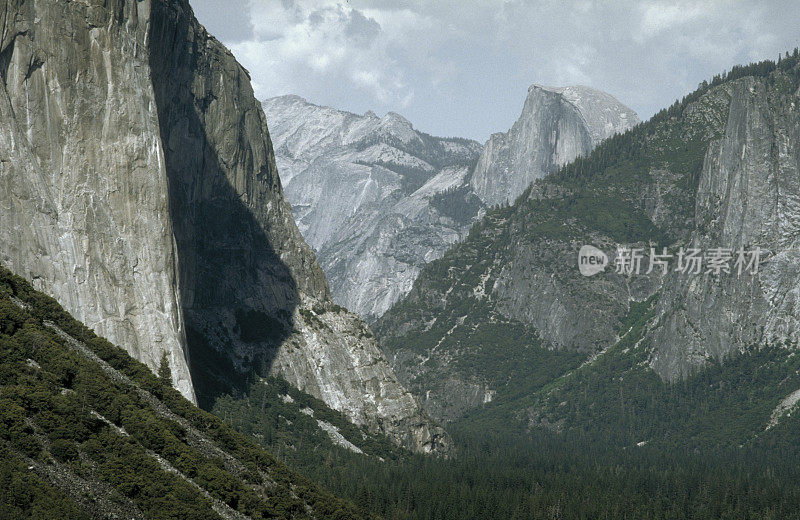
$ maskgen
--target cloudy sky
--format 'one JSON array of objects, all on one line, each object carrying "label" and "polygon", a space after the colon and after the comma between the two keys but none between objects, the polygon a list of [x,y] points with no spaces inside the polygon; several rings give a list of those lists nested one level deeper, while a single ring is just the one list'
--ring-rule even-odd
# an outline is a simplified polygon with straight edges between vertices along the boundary
[{"label": "cloudy sky", "polygon": [[800,12],[796,1],[699,1],[475,0],[190,0],[199,20],[233,52],[251,74],[258,99],[291,93],[315,103],[361,113],[371,109],[380,115],[392,110],[405,116],[419,129],[435,135],[469,137],[483,141],[493,132],[507,130],[520,113],[528,85],[532,83],[555,86],[583,84],[608,92],[635,110],[644,119],[692,90],[702,81],[737,64],[776,58],[779,52],[800,46]]}]

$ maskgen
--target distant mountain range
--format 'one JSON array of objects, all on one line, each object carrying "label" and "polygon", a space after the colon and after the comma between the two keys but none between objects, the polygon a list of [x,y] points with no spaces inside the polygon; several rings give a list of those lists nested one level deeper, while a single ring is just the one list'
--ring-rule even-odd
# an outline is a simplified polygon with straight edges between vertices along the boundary
[{"label": "distant mountain range", "polygon": [[514,199],[533,181],[590,152],[599,142],[615,133],[627,130],[639,121],[635,113],[609,95],[586,87],[547,88],[535,85],[530,88],[520,118],[507,133],[494,134],[485,146],[467,139],[433,137],[414,129],[410,122],[392,111],[382,118],[369,111],[364,116],[316,105],[292,94],[263,101],[285,194],[291,203],[298,227],[314,250],[328,278],[334,300],[372,322],[409,291],[423,265],[442,256],[447,249],[464,238],[471,225],[491,206]]}]

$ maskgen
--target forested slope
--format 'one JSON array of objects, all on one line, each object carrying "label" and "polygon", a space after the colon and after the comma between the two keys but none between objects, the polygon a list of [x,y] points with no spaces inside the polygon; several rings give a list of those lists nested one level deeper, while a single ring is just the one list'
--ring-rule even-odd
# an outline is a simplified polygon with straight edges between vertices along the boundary
[{"label": "forested slope", "polygon": [[161,380],[139,362],[77,322],[52,299],[31,289],[28,283],[0,267],[0,452],[3,462],[0,472],[0,518],[107,518],[111,516],[130,518],[186,519],[225,518],[369,518],[347,502],[338,499],[286,468],[282,463],[213,416],[195,407],[171,387],[167,364],[163,366]]}]

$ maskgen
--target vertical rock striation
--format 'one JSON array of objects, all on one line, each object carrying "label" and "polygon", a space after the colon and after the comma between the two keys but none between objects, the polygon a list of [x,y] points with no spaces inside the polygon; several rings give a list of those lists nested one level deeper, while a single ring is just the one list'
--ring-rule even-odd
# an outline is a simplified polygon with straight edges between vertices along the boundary
[{"label": "vertical rock striation", "polygon": [[800,98],[797,92],[779,94],[761,78],[744,78],[731,84],[727,122],[720,138],[712,142],[706,153],[695,204],[695,228],[690,241],[705,250],[716,247],[751,250],[757,246],[764,250],[758,275],[727,276],[672,274],[663,287],[658,316],[652,335],[654,348],[650,365],[665,379],[683,378],[710,359],[719,359],[757,344],[800,341],[800,266],[797,261],[800,244],[800,119],[796,107]]},{"label": "vertical rock striation", "polygon": [[148,70],[149,2],[27,2],[20,0],[0,2],[0,211],[1,262],[59,300],[66,309],[98,333],[127,348],[132,355],[156,369],[164,352],[168,355],[176,387],[187,397],[194,398],[186,357],[178,275],[163,148],[159,137],[158,114]]}]

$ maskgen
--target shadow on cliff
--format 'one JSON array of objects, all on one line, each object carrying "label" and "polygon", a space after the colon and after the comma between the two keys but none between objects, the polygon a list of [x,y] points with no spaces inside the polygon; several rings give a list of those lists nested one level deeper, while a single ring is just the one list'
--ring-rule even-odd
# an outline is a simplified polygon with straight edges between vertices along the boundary
[{"label": "shadow on cliff", "polygon": [[[262,182],[273,184],[263,189],[277,189],[277,173],[267,164],[254,171],[253,148],[264,144],[247,135],[243,125],[244,115],[234,113],[224,121],[211,121],[208,112],[210,97],[198,98],[195,92],[203,82],[214,82],[216,74],[234,74],[225,78],[227,103],[231,103],[231,111],[241,110],[244,91],[239,90],[237,71],[227,70],[218,55],[208,54],[188,17],[179,14],[185,2],[154,2],[150,33],[150,63],[168,180],[170,213],[176,242],[182,308],[186,329],[190,370],[199,406],[209,409],[220,395],[241,393],[254,373],[265,374],[271,366],[280,345],[293,331],[292,315],[299,301],[298,286],[289,268],[278,255],[269,236],[226,176],[226,170],[243,169],[245,186]],[[233,157],[237,163],[222,167],[218,147],[223,146],[229,151],[232,144],[236,147]]]}]

